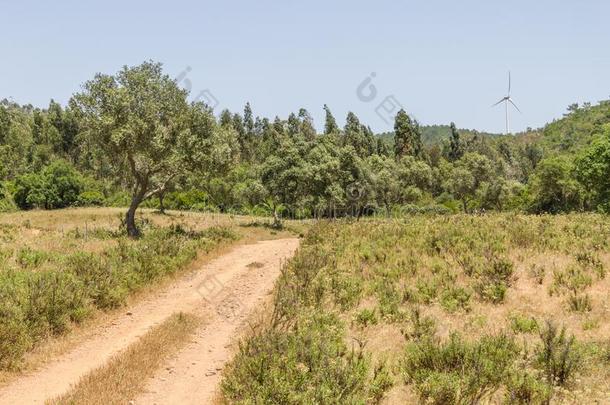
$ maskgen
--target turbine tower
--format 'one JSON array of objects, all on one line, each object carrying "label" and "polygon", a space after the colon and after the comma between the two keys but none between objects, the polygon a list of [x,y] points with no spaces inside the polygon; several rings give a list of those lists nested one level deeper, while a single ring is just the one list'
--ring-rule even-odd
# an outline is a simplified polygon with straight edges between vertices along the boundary
[{"label": "turbine tower", "polygon": [[505,105],[506,133],[507,136],[510,132],[510,128],[509,109],[509,102],[520,114],[521,112],[517,105],[513,101],[510,94],[511,90],[511,75],[509,70],[508,77],[508,91],[506,96],[501,99],[496,103],[491,106],[494,107],[502,103],[506,104]]}]

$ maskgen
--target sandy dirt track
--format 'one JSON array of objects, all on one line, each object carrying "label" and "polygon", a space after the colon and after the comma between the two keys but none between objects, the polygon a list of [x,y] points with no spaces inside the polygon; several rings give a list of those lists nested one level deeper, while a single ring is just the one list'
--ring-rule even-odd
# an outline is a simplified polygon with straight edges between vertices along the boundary
[{"label": "sandy dirt track", "polygon": [[114,355],[122,351],[150,329],[174,313],[181,311],[204,315],[207,319],[190,344],[170,360],[170,364],[162,368],[148,384],[148,388],[142,398],[135,399],[137,404],[168,403],[182,404],[193,403],[208,403],[213,396],[220,377],[219,371],[230,356],[228,347],[240,325],[272,289],[275,280],[280,272],[280,262],[292,256],[300,241],[295,238],[263,241],[252,244],[238,246],[165,288],[125,310],[124,314],[97,328],[92,337],[82,342],[72,350],[35,371],[16,380],[0,390],[0,404],[42,404],[45,400],[63,394],[84,375],[103,364]]}]

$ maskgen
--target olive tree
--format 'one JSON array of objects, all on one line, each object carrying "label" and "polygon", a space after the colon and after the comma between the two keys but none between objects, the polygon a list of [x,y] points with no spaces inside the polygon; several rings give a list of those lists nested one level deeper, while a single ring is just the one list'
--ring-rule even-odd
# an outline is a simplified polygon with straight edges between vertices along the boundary
[{"label": "olive tree", "polygon": [[145,62],[138,66],[124,67],[115,75],[97,74],[94,79],[85,83],[81,92],[74,95],[70,103],[80,117],[88,144],[95,150],[114,178],[127,186],[131,194],[131,201],[125,217],[125,223],[128,235],[136,238],[139,234],[135,221],[136,210],[143,201],[160,192],[189,166],[202,163],[197,157],[204,156],[203,149],[209,146],[214,131],[215,120],[202,104],[189,105],[187,101],[187,91],[179,88],[176,82],[162,72],[161,63]]}]

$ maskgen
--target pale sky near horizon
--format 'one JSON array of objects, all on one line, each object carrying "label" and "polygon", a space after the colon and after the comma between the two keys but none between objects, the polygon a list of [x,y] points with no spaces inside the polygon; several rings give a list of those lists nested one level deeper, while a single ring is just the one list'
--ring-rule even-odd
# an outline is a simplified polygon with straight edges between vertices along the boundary
[{"label": "pale sky near horizon", "polygon": [[[515,131],[540,126],[562,115],[569,103],[610,99],[610,2],[601,0],[567,1],[448,1],[293,1],[178,1],[170,2],[151,1],[0,1],[0,98],[10,98],[19,103],[46,107],[51,98],[63,103],[97,72],[114,73],[124,65],[134,65],[150,59],[163,63],[168,74],[175,77],[190,68],[182,85],[190,83],[193,97],[203,93],[210,102],[218,102],[216,109],[242,110],[248,100],[256,115],[284,118],[301,107],[309,109],[319,130],[323,127],[323,105],[327,103],[342,126],[347,112],[352,111],[377,132],[392,130],[392,122],[386,123],[378,107],[389,95],[424,124],[447,124],[454,120],[459,127],[498,132],[504,131],[504,109],[489,107],[507,93],[507,71],[512,71],[512,97],[524,113],[511,112],[511,126]],[[357,97],[357,87],[374,72],[374,76]]]}]

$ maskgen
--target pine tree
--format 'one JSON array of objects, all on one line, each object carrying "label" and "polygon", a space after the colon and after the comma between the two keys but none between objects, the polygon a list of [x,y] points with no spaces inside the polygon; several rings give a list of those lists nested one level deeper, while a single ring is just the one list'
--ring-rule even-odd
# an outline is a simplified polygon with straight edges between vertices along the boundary
[{"label": "pine tree", "polygon": [[254,131],[255,125],[252,110],[249,102],[247,102],[244,108],[244,126],[246,135],[250,138],[254,135]]},{"label": "pine tree", "polygon": [[240,114],[236,113],[234,113],[232,119],[232,124],[233,128],[237,131],[240,142],[241,143],[245,134],[245,129],[243,119]]},{"label": "pine tree", "polygon": [[310,141],[314,139],[316,135],[316,132],[313,123],[313,119],[310,115],[306,109],[302,108],[299,111],[299,118],[301,122],[300,125],[300,131],[306,139]]},{"label": "pine tree", "polygon": [[327,135],[334,133],[338,133],[339,129],[336,121],[332,113],[329,108],[326,104],[324,104],[325,118],[325,125],[324,134]]},{"label": "pine tree", "polygon": [[285,123],[277,116],[276,116],[273,123],[273,127],[275,131],[279,134],[285,134]]},{"label": "pine tree", "polygon": [[402,108],[398,113],[395,119],[394,132],[395,130],[395,144],[394,149],[396,158],[408,155],[416,157],[420,157],[423,150],[420,127],[416,120],[412,120],[406,112]]},{"label": "pine tree", "polygon": [[246,136],[246,132],[243,119],[239,113],[234,113],[232,121],[232,125],[234,129],[237,133],[237,138],[239,145],[240,157],[242,161],[246,161],[249,159]]},{"label": "pine tree", "polygon": [[458,160],[462,157],[463,153],[463,149],[460,138],[460,135],[456,127],[455,123],[451,122],[450,126],[451,130],[449,158],[450,161],[454,161]]},{"label": "pine tree", "polygon": [[299,132],[300,130],[300,122],[296,115],[293,113],[291,113],[288,118],[287,122],[288,130],[288,135],[292,137],[296,136]]},{"label": "pine tree", "polygon": [[376,145],[373,132],[369,127],[362,125],[357,117],[354,113],[349,112],[346,119],[346,124],[344,128],[344,138],[343,136],[344,145],[352,145],[356,152],[359,157],[365,157],[375,153]]},{"label": "pine tree", "polygon": [[224,109],[221,113],[219,118],[219,122],[222,127],[225,128],[232,128],[233,120],[232,114],[231,113],[228,109]]}]

